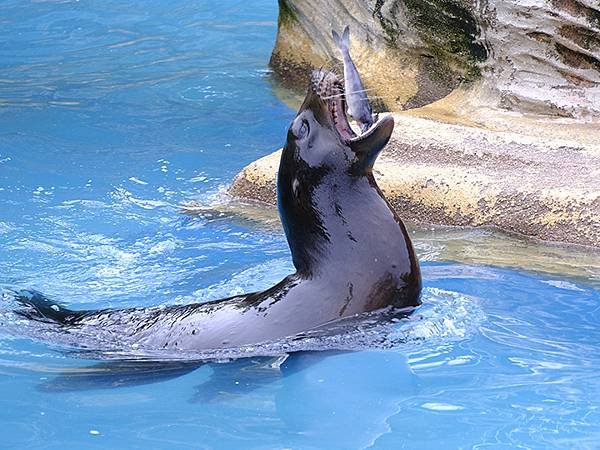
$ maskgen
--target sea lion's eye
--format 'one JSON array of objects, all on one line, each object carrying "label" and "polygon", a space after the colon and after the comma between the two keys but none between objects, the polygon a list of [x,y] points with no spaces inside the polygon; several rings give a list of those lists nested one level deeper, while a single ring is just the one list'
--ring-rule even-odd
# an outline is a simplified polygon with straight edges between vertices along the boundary
[{"label": "sea lion's eye", "polygon": [[310,128],[308,121],[304,119],[303,119],[297,123],[294,123],[292,127],[292,131],[294,135],[297,139],[303,139],[309,134]]},{"label": "sea lion's eye", "polygon": [[303,119],[302,124],[300,130],[300,137],[303,138],[309,134],[310,128],[308,121],[304,120]]}]

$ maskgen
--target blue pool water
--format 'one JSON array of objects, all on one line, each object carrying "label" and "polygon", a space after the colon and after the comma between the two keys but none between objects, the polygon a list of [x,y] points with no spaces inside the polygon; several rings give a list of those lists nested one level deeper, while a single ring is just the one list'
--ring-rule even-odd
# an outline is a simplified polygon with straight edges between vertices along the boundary
[{"label": "blue pool water", "polygon": [[[267,64],[276,33],[276,1],[102,1],[4,1],[0,10],[0,287],[36,289],[73,308],[117,307],[206,300],[266,288],[293,268],[281,230],[247,224],[230,215],[181,215],[180,205],[192,200],[207,205],[223,199],[222,190],[242,166],[280,146],[293,112],[275,96]],[[441,260],[419,233],[415,242],[423,259],[424,303],[412,320],[381,331],[379,338],[355,336],[359,352],[306,352],[286,358],[262,357],[208,364],[171,373],[142,368],[132,373],[115,366],[87,369],[96,363],[5,332],[19,323],[0,323],[0,449],[141,448],[145,449],[214,448],[600,448],[600,295],[597,275],[572,277]]]}]

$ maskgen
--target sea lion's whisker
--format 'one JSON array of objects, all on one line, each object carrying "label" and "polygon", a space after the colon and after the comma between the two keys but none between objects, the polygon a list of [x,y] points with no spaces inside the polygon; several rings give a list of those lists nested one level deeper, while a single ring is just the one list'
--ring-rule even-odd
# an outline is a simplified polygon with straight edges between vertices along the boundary
[{"label": "sea lion's whisker", "polygon": [[[327,64],[327,69],[331,71],[331,70],[336,69],[343,67],[343,62],[339,61],[336,62],[328,65]],[[322,65],[321,67],[323,67]]]},{"label": "sea lion's whisker", "polygon": [[[376,88],[366,88],[368,89],[364,89],[355,91],[351,91],[333,95],[325,97],[323,97],[323,100],[326,100],[341,97],[346,95],[347,94],[352,94],[370,91],[374,90]],[[379,98],[381,97],[375,96],[371,97],[372,98]]]}]

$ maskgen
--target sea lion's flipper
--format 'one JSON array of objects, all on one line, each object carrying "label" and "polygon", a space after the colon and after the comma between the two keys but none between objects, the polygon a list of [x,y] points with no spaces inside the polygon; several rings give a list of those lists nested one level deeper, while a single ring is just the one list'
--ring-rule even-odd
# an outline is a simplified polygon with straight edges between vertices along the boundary
[{"label": "sea lion's flipper", "polygon": [[30,320],[35,320],[45,322],[55,322],[61,324],[66,324],[83,315],[86,311],[72,311],[58,304],[37,291],[27,290],[23,290],[16,293],[14,300],[25,307],[22,309],[15,310],[15,313]]}]

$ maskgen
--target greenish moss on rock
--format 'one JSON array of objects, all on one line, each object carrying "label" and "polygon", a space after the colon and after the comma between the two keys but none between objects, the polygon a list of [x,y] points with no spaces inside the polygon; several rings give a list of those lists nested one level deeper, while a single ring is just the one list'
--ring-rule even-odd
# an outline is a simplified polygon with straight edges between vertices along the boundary
[{"label": "greenish moss on rock", "polygon": [[285,26],[289,26],[295,23],[297,23],[298,19],[297,14],[292,5],[288,0],[278,0],[279,9],[278,24],[279,27]]},{"label": "greenish moss on rock", "polygon": [[[437,59],[439,63],[436,77],[445,78],[442,74],[461,72],[463,77],[468,80],[472,80],[480,76],[479,63],[485,61],[488,56],[487,50],[479,39],[480,31],[475,18],[471,12],[457,0],[377,0],[375,6],[373,15],[380,23],[386,35],[387,42],[395,48],[400,48],[402,35],[398,22],[392,19],[398,15],[402,4],[406,10],[409,20],[421,40],[426,44],[425,51],[429,53],[430,57]],[[381,11],[386,2],[390,4],[387,18]],[[447,79],[442,81],[447,84]]]}]

